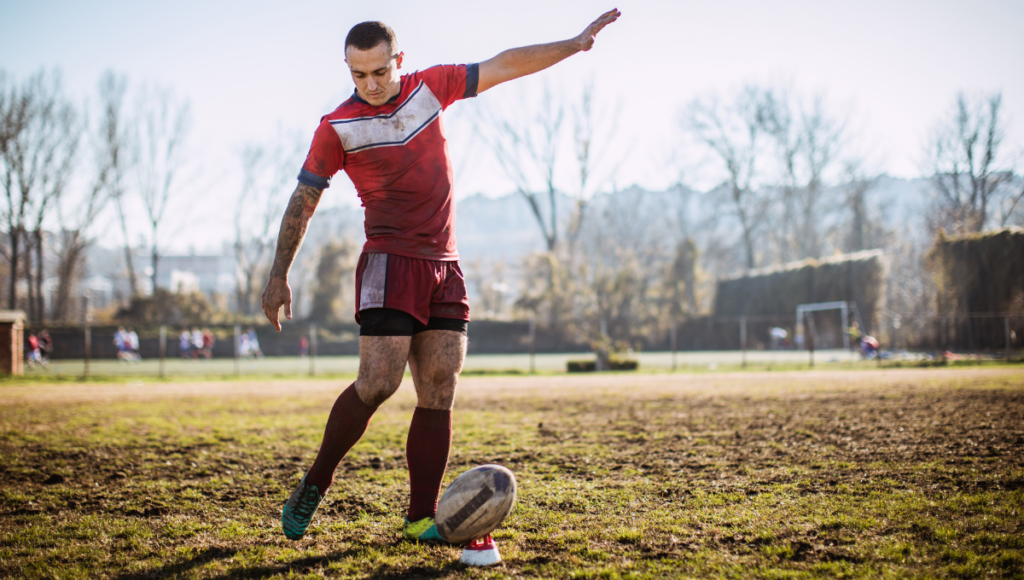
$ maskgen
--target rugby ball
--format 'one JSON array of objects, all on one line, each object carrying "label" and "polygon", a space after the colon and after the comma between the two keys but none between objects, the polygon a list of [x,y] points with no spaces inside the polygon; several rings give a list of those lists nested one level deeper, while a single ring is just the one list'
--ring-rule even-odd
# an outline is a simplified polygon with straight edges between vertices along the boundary
[{"label": "rugby ball", "polygon": [[451,543],[462,544],[485,536],[499,526],[509,513],[514,504],[516,493],[516,482],[514,474],[508,469],[499,465],[489,464],[473,468],[456,478],[443,494],[438,504],[435,520],[436,528],[443,539]]}]

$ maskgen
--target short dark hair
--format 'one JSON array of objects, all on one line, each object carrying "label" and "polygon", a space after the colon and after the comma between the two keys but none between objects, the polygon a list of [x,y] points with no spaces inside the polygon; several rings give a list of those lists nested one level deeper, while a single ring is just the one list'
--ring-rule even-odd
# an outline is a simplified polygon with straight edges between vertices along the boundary
[{"label": "short dark hair", "polygon": [[393,51],[397,46],[397,39],[392,29],[384,23],[379,21],[369,21],[360,23],[352,27],[346,38],[345,45],[345,49],[351,46],[359,50],[370,50],[382,43],[386,43],[389,51]]}]

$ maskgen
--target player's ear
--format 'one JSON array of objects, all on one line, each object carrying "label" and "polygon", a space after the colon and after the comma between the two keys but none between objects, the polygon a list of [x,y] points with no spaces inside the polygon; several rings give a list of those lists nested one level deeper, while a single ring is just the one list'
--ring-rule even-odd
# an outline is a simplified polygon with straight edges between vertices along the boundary
[{"label": "player's ear", "polygon": [[400,52],[395,58],[396,58],[396,68],[401,69],[404,55],[404,52]]}]

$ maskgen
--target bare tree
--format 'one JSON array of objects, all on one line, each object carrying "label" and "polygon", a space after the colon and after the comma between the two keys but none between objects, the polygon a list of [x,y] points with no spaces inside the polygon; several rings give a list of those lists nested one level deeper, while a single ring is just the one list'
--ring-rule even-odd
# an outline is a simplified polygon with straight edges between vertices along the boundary
[{"label": "bare tree", "polygon": [[160,226],[164,225],[166,211],[172,195],[178,188],[177,178],[184,162],[184,144],[190,129],[190,107],[187,101],[179,101],[168,88],[156,88],[142,91],[139,96],[137,114],[132,140],[132,165],[136,178],[136,184],[146,215],[149,232],[151,280],[153,291],[157,289],[160,236]]},{"label": "bare tree", "polygon": [[[55,105],[57,109],[53,126],[54,133],[60,137],[55,136],[51,155],[54,157],[42,168],[39,183],[41,194],[36,198],[28,227],[30,237],[27,241],[27,246],[29,261],[28,282],[29,315],[34,320],[41,321],[45,319],[45,302],[43,292],[43,286],[45,270],[44,257],[44,222],[49,216],[64,194],[72,173],[82,131],[78,119],[78,114],[72,105],[67,101]],[[64,100],[59,96],[55,97],[59,100]]]},{"label": "bare tree", "polygon": [[[664,274],[662,294],[663,306],[669,320],[677,320],[680,316],[687,317],[698,315],[701,309],[701,299],[706,292],[701,292],[699,286],[707,280],[699,274],[704,271],[708,246],[718,242],[720,237],[714,226],[718,212],[702,212],[703,196],[687,185],[689,162],[680,149],[672,149],[664,157],[663,165],[677,170],[675,182],[665,193],[665,200],[661,205],[658,215],[663,226],[666,247],[674,251],[674,258],[664,266]],[[726,267],[725,272],[733,272],[735,267]]]},{"label": "bare tree", "polygon": [[1012,180],[1012,167],[998,168],[1000,150],[1005,130],[1005,122],[1000,116],[1002,94],[996,93],[980,99],[972,99],[964,94],[959,94],[952,116],[937,126],[928,148],[927,154],[931,164],[931,182],[937,203],[932,217],[933,225],[944,228],[953,233],[977,232],[987,226],[994,200],[1002,193],[1002,186]]},{"label": "bare tree", "polygon": [[847,251],[860,251],[868,248],[868,220],[866,199],[866,194],[871,187],[871,180],[854,178],[848,181],[846,187],[846,200],[851,213],[849,240],[847,247]]},{"label": "bare tree", "polygon": [[65,323],[70,322],[72,315],[72,296],[76,282],[82,274],[83,262],[90,240],[88,231],[108,201],[112,187],[112,177],[117,168],[117,160],[122,144],[120,132],[121,99],[123,95],[124,81],[109,71],[102,75],[98,85],[100,114],[98,123],[90,133],[93,173],[83,194],[74,199],[66,199],[56,208],[60,228],[57,250],[57,273],[58,283],[53,302],[53,319]]},{"label": "bare tree", "polygon": [[126,207],[126,181],[131,165],[128,125],[125,121],[124,102],[127,86],[127,79],[108,71],[100,82],[100,99],[103,109],[103,137],[109,162],[108,187],[108,196],[114,203],[122,236],[125,265],[125,273],[129,283],[129,291],[132,298],[138,295],[138,277],[135,271],[134,256],[128,227]]},{"label": "bare tree", "polygon": [[[565,317],[578,317],[573,288],[577,243],[583,227],[590,200],[596,191],[611,181],[620,162],[604,163],[615,141],[619,116],[617,108],[599,110],[593,83],[586,83],[578,95],[565,96],[553,93],[546,84],[542,99],[532,103],[524,99],[518,110],[527,112],[525,116],[517,118],[513,112],[501,116],[483,113],[481,132],[505,173],[528,204],[545,241],[547,256],[533,256],[527,260],[525,270],[528,276],[542,276],[545,282],[543,291],[527,283],[523,295],[517,302],[517,307],[537,313],[544,306],[548,326],[563,331]],[[567,197],[573,202],[567,216],[559,216],[563,209],[558,199]]]},{"label": "bare tree", "polygon": [[649,203],[650,195],[637,187],[626,192],[603,195],[593,201],[590,214],[581,231],[578,254],[571,271],[575,294],[573,303],[577,328],[590,340],[602,337],[602,326],[608,336],[621,339],[633,336],[640,328],[657,320],[660,305],[651,292],[659,285],[667,258],[668,245],[664,243],[663,232],[652,215],[653,203]]},{"label": "bare tree", "polygon": [[257,311],[256,304],[269,262],[267,257],[273,253],[277,225],[287,199],[280,195],[295,178],[297,168],[301,163],[302,145],[300,139],[293,135],[279,135],[272,141],[276,144],[270,147],[254,144],[246,145],[240,153],[243,181],[243,187],[237,204],[234,218],[235,238],[233,245],[239,270],[236,286],[236,293],[239,312],[248,315]]},{"label": "bare tree", "polygon": [[572,106],[573,132],[572,142],[574,147],[576,170],[576,186],[571,190],[574,203],[573,213],[568,226],[568,236],[571,250],[583,224],[589,199],[594,193],[614,180],[617,169],[625,161],[622,157],[612,162],[607,162],[608,155],[616,140],[621,107],[615,106],[609,110],[598,111],[596,103],[596,94],[593,82],[585,83],[580,94],[579,102]]},{"label": "bare tree", "polygon": [[1024,216],[1018,215],[1024,212],[1020,211],[1024,208],[1024,179],[1017,175],[1007,182],[1006,186],[1007,194],[1000,200],[999,209],[999,226],[1004,227],[1015,224],[1020,225],[1024,225]]},{"label": "bare tree", "polygon": [[[619,119],[618,106],[606,111],[599,111],[593,82],[585,83],[577,101],[552,92],[549,86],[545,85],[542,99],[535,105],[524,103],[523,110],[528,111],[528,117],[516,119],[514,114],[497,115],[482,108],[478,123],[483,125],[481,133],[507,176],[527,202],[539,226],[548,251],[555,251],[560,239],[560,229],[565,226],[570,242],[580,229],[588,200],[596,190],[608,184],[621,162],[603,164],[615,140]],[[560,193],[570,196],[574,202],[566,224],[561,224],[557,199]],[[574,162],[575,179],[559,186],[559,179],[569,174],[567,165]],[[563,148],[567,142],[572,145],[572,160],[568,160],[568,150]]]},{"label": "bare tree", "polygon": [[801,102],[788,89],[764,90],[764,106],[766,126],[775,143],[781,167],[781,181],[780,218],[774,229],[779,234],[776,243],[781,261],[822,256],[825,236],[823,214],[836,204],[830,204],[829,194],[836,192],[826,181],[829,172],[837,165],[846,139],[844,122],[828,113],[823,94],[813,97],[809,103]]},{"label": "bare tree", "polygon": [[860,161],[851,161],[846,163],[842,182],[839,187],[842,192],[847,213],[846,232],[841,247],[844,252],[853,252],[882,247],[893,240],[890,232],[884,226],[876,208],[874,210],[869,202],[869,195],[876,186],[880,178],[879,173],[867,172]]},{"label": "bare tree", "polygon": [[996,213],[998,217],[998,224],[1000,228],[1015,225],[1024,227],[1024,176],[1017,171],[1018,164],[1024,159],[1024,143],[1020,143],[1015,152],[1007,154],[1007,160],[1005,172],[1010,174],[1001,186],[997,201]]},{"label": "bare tree", "polygon": [[[246,315],[251,314],[255,271],[266,248],[264,241],[265,235],[270,229],[269,224],[263,227],[262,235],[249,236],[242,223],[245,210],[250,204],[257,205],[251,196],[256,189],[256,185],[265,154],[263,147],[248,145],[240,153],[243,177],[243,185],[234,217],[235,237],[233,247],[238,265],[238,274],[236,282],[236,299],[238,312]],[[253,259],[249,259],[250,250],[254,254]]]},{"label": "bare tree", "polygon": [[559,225],[557,207],[558,190],[555,178],[566,108],[561,100],[554,95],[546,84],[543,98],[533,117],[524,123],[485,112],[483,120],[494,131],[485,131],[490,146],[506,175],[514,184],[518,192],[527,202],[541,230],[548,252],[554,252],[557,245]]},{"label": "bare tree", "polygon": [[763,218],[766,202],[758,196],[760,169],[758,160],[764,153],[764,142],[766,138],[764,98],[761,89],[747,85],[732,102],[724,103],[716,96],[694,100],[686,109],[683,124],[698,142],[708,148],[718,159],[724,169],[728,202],[740,225],[746,268],[755,268],[759,262],[755,248],[756,232]]},{"label": "bare tree", "polygon": [[[0,122],[3,126],[0,142],[0,160],[3,164],[4,207],[2,213],[10,245],[6,257],[10,265],[10,284],[8,292],[8,308],[18,307],[17,282],[22,266],[29,290],[29,317],[34,320],[43,320],[42,280],[44,271],[43,223],[55,202],[63,192],[70,176],[78,144],[77,114],[74,107],[63,97],[59,72],[41,72],[31,77],[21,86],[0,85]],[[33,256],[36,268],[32,272]]]},{"label": "bare tree", "polygon": [[0,136],[0,159],[3,163],[5,203],[3,215],[9,245],[4,255],[9,264],[8,308],[15,309],[17,300],[17,281],[21,264],[22,252],[21,246],[24,238],[26,216],[29,199],[20,187],[20,174],[24,173],[24,152],[18,153],[26,147],[28,128],[34,115],[34,100],[29,87],[31,82],[25,87],[7,86],[5,74],[4,83],[0,92]]}]

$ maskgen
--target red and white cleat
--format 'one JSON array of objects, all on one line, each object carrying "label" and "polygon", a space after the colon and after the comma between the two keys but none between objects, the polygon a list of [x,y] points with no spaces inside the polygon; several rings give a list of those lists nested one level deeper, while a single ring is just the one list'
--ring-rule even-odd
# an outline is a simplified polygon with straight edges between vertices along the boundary
[{"label": "red and white cleat", "polygon": [[497,545],[492,538],[490,534],[472,541],[465,546],[462,553],[461,562],[469,566],[488,566],[497,564],[501,562],[501,557]]}]

